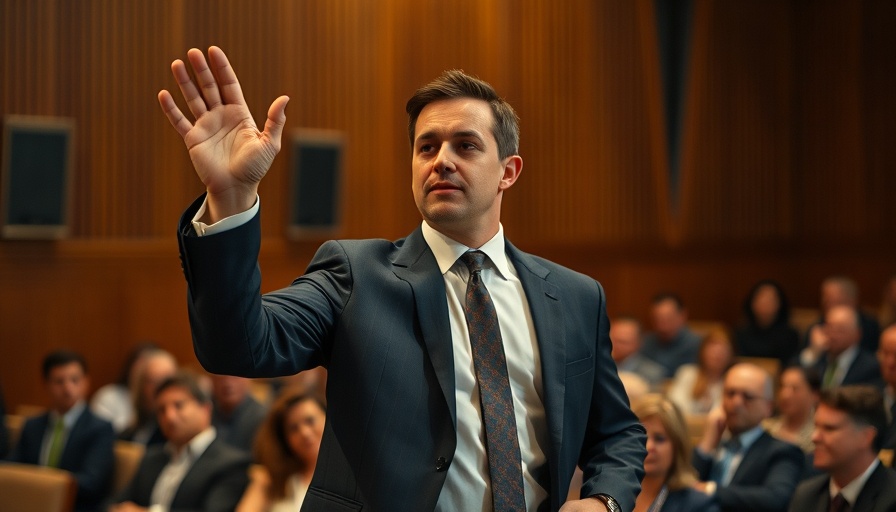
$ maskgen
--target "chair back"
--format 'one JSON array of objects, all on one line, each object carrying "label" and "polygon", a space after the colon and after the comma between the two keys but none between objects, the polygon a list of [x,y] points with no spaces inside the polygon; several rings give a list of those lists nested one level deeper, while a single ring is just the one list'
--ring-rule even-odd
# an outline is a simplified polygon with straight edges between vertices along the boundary
[{"label": "chair back", "polygon": [[144,454],[145,448],[142,444],[121,440],[116,440],[114,447],[115,471],[113,478],[112,497],[118,495],[130,482],[137,470]]},{"label": "chair back", "polygon": [[7,430],[9,434],[9,444],[10,450],[17,445],[26,417],[15,414],[6,414],[4,419]]},{"label": "chair back", "polygon": [[76,481],[72,474],[64,470],[34,465],[13,463],[1,463],[0,468],[0,509],[4,512],[69,512],[73,510],[76,491]]}]

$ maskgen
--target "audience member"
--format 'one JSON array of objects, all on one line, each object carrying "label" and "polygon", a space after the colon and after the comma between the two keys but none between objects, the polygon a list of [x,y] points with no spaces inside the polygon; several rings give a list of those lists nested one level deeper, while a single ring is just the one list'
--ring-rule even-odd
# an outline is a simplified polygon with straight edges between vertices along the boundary
[{"label": "audience member", "polygon": [[211,375],[212,386],[213,412],[212,422],[216,429],[219,438],[229,445],[250,453],[256,433],[265,416],[266,410],[250,393],[251,382],[248,378],[220,375]]},{"label": "audience member", "polygon": [[647,430],[647,454],[644,461],[645,474],[641,484],[642,488],[635,505],[634,512],[715,512],[719,510],[713,499],[691,487],[696,481],[696,473],[691,464],[691,448],[686,425],[681,413],[673,403],[659,394],[649,394],[633,402],[633,411]]},{"label": "audience member", "polygon": [[610,334],[612,346],[612,357],[616,363],[619,372],[628,372],[636,374],[644,379],[653,390],[659,389],[665,378],[665,368],[640,353],[641,345],[641,325],[635,318],[628,316],[621,316],[611,321]]},{"label": "audience member", "polygon": [[155,400],[155,394],[159,384],[176,373],[178,368],[176,360],[169,352],[159,349],[146,353],[141,364],[137,367],[136,382],[133,398],[135,415],[131,425],[120,434],[119,438],[145,445],[161,444],[165,442],[164,436],[158,425]]},{"label": "audience member", "polygon": [[882,334],[877,355],[879,360],[882,377],[885,384],[884,395],[885,412],[887,419],[887,427],[882,439],[883,447],[889,449],[896,449],[896,324],[885,329]]},{"label": "audience member", "polygon": [[694,452],[693,464],[701,481],[695,484],[695,488],[715,497],[722,511],[739,511],[768,512],[785,510],[803,470],[804,456],[801,450],[794,445],[776,439],[762,429],[761,422],[771,415],[773,397],[773,382],[769,373],[752,363],[739,363],[727,371],[724,383],[722,407],[709,413],[703,437]]},{"label": "audience member", "polygon": [[672,378],[680,366],[696,362],[700,341],[699,336],[687,328],[687,312],[681,299],[677,295],[666,293],[656,295],[652,302],[651,314],[654,330],[644,335],[641,353],[665,368],[664,378]]},{"label": "audience member", "polygon": [[845,386],[826,390],[822,393],[818,409],[815,414],[815,430],[813,436],[815,444],[814,466],[826,473],[801,483],[797,489],[790,504],[790,512],[810,511],[857,512],[890,512],[896,510],[896,473],[879,463],[880,434],[885,422],[883,406],[880,392],[872,386]]},{"label": "audience member", "polygon": [[707,414],[711,409],[719,406],[721,402],[723,383],[725,373],[734,362],[734,350],[728,334],[724,329],[718,328],[710,331],[705,337],[699,349],[697,363],[684,365],[679,368],[668,391],[668,397],[687,415]]},{"label": "audience member", "polygon": [[151,342],[145,342],[134,347],[129,353],[117,381],[101,387],[94,394],[90,402],[90,408],[96,415],[111,422],[117,434],[123,432],[134,420],[134,410],[133,393],[136,388],[137,367],[143,362],[143,358],[148,352],[158,349],[157,345]]},{"label": "audience member", "polygon": [[210,398],[200,387],[198,381],[192,374],[178,373],[163,381],[158,387],[154,399],[157,411],[157,420],[167,440],[167,444],[149,446],[132,480],[116,499],[117,504],[110,507],[110,512],[128,512],[140,510],[165,511],[189,510],[202,511],[233,511],[248,483],[249,456],[221,441],[211,423],[212,407]]},{"label": "audience member", "polygon": [[[8,454],[10,447],[10,438],[8,429],[5,420],[0,423],[0,460],[4,459]],[[2,389],[0,389],[0,418],[5,418],[6,414],[5,402],[3,396]]]},{"label": "audience member", "polygon": [[625,371],[619,371],[618,375],[630,403],[651,392],[651,386],[644,378],[637,374]]},{"label": "audience member", "polygon": [[818,322],[809,329],[807,336],[806,345],[810,345],[814,333],[822,328],[828,311],[834,307],[843,306],[850,307],[856,311],[861,333],[860,346],[871,353],[876,352],[880,331],[880,326],[875,318],[864,313],[860,308],[858,286],[853,279],[843,276],[831,276],[822,281],[820,302],[822,315]]},{"label": "audience member", "polygon": [[834,306],[826,311],[823,329],[814,332],[809,346],[800,353],[800,362],[803,367],[815,367],[822,376],[822,388],[854,384],[867,384],[881,386],[881,380],[879,364],[875,357],[860,346],[861,330],[857,310],[850,306]]},{"label": "audience member", "polygon": [[764,426],[767,431],[776,438],[789,442],[798,446],[806,453],[810,453],[815,449],[811,439],[814,428],[814,413],[821,386],[821,378],[815,369],[798,366],[787,367],[781,374],[777,400],[778,415],[765,421]]},{"label": "audience member", "polygon": [[882,301],[879,311],[878,317],[879,325],[882,329],[890,326],[896,324],[896,274],[889,279],[884,289]]},{"label": "audience member", "polygon": [[113,477],[115,435],[111,424],[93,414],[87,407],[85,401],[89,387],[86,361],[79,353],[60,350],[49,354],[43,359],[42,374],[49,401],[49,410],[44,414],[28,419],[23,426],[19,439],[10,457],[11,461],[59,468],[71,472],[77,483],[75,509],[81,511],[96,510],[107,496]]},{"label": "audience member", "polygon": [[799,348],[799,333],[790,324],[790,308],[788,300],[781,286],[772,280],[763,280],[754,285],[745,299],[743,305],[744,324],[735,331],[735,343],[737,354],[747,357],[762,357],[779,359],[783,368],[796,355]]},{"label": "audience member", "polygon": [[254,453],[258,465],[253,467],[250,484],[237,508],[237,512],[289,512],[298,510],[301,506],[315,469],[326,418],[326,409],[322,401],[312,395],[304,394],[300,391],[287,389],[275,402],[260,429],[255,442]]}]

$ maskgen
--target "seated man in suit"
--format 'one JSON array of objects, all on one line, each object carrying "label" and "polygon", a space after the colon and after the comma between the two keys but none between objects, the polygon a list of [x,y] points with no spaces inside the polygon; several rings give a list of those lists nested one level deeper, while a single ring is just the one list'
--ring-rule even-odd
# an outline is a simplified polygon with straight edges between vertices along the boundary
[{"label": "seated man in suit", "polygon": [[639,352],[642,345],[642,335],[640,323],[634,318],[629,316],[616,317],[611,323],[610,336],[612,347],[612,357],[616,363],[619,372],[631,372],[643,378],[650,386],[652,390],[658,390],[665,379],[665,368]]},{"label": "seated man in suit", "polygon": [[890,449],[896,449],[896,413],[896,377],[896,324],[885,329],[881,335],[877,355],[883,380],[885,385],[883,398],[887,424],[882,440],[883,448]]},{"label": "seated man in suit", "polygon": [[880,392],[872,386],[845,386],[824,391],[815,414],[815,429],[813,436],[815,447],[814,466],[826,473],[801,483],[797,489],[790,504],[790,511],[795,512],[814,510],[824,510],[836,512],[882,512],[896,510],[896,473],[882,465],[877,457],[881,444],[881,433],[885,423],[885,416]]},{"label": "seated man in suit", "polygon": [[815,367],[823,377],[822,387],[827,388],[835,386],[858,384],[867,384],[880,387],[882,383],[879,364],[873,354],[862,348],[860,343],[862,336],[860,320],[856,309],[850,306],[835,306],[827,310],[822,331],[813,333],[809,346],[800,353],[800,364],[805,367]]},{"label": "seated man in suit", "polygon": [[250,380],[242,377],[211,374],[213,406],[213,414],[212,421],[220,438],[230,446],[241,449],[247,453],[251,453],[255,435],[266,414],[265,408],[250,393]]},{"label": "seated man in suit", "polygon": [[111,485],[113,471],[115,434],[111,423],[96,417],[86,406],[85,400],[89,386],[86,362],[80,354],[69,351],[55,351],[45,357],[43,363],[43,378],[50,401],[49,411],[39,416],[28,419],[23,427],[19,440],[10,457],[13,462],[44,465],[71,471],[77,482],[76,510],[95,510],[106,497]]},{"label": "seated man in suit", "polygon": [[156,419],[155,392],[161,382],[175,374],[178,369],[177,359],[170,353],[161,349],[155,349],[146,353],[135,370],[135,382],[136,390],[134,407],[135,413],[132,424],[121,433],[119,438],[124,440],[146,445],[163,444],[166,440],[159,427]]},{"label": "seated man in suit", "polygon": [[[804,458],[802,451],[796,446],[776,439],[763,430],[761,422],[771,414],[773,401],[773,385],[771,376],[763,369],[751,363],[741,363],[730,368],[725,377],[721,410],[716,409],[709,414],[703,438],[694,451],[693,464],[701,481],[695,487],[715,497],[722,511],[767,512],[784,511],[802,473]],[[727,432],[727,440],[721,441]]]},{"label": "seated man in suit", "polygon": [[687,311],[681,298],[674,294],[668,293],[662,293],[653,298],[651,309],[651,319],[653,323],[654,331],[646,333],[643,338],[641,353],[663,367],[665,371],[664,378],[672,378],[679,367],[683,365],[696,362],[701,341],[699,336],[687,327]]},{"label": "seated man in suit", "polygon": [[200,387],[195,377],[185,373],[179,373],[162,382],[156,391],[155,400],[159,425],[168,441],[165,445],[150,445],[133,479],[117,498],[118,504],[109,508],[110,512],[131,512],[145,510],[160,510],[233,511],[248,483],[249,456],[219,440],[211,423],[212,408],[210,399]]}]

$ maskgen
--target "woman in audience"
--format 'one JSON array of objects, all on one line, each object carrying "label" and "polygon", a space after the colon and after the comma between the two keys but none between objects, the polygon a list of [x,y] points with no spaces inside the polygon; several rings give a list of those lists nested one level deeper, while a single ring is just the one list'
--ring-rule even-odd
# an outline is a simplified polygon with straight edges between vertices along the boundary
[{"label": "woman in audience", "polygon": [[753,286],[743,303],[743,313],[746,321],[735,333],[735,344],[738,356],[777,358],[783,368],[797,352],[799,345],[799,334],[790,324],[790,306],[784,291],[775,281],[763,280]]},{"label": "woman in audience", "polygon": [[254,452],[258,465],[252,467],[250,484],[237,507],[237,512],[296,512],[302,504],[315,468],[326,416],[324,403],[313,395],[305,394],[298,390],[286,389],[275,402],[261,426],[255,441]]},{"label": "woman in audience", "polygon": [[780,378],[780,386],[776,400],[778,415],[765,421],[763,426],[770,434],[780,439],[799,446],[804,452],[809,453],[813,451],[814,445],[811,439],[814,428],[814,411],[818,401],[821,387],[821,377],[814,369],[797,366],[790,366],[783,371]]},{"label": "woman in audience", "polygon": [[91,410],[98,416],[112,423],[116,433],[119,434],[131,424],[134,418],[134,408],[132,395],[137,385],[137,370],[144,359],[144,356],[150,352],[158,349],[157,344],[150,342],[144,342],[133,348],[128,355],[117,381],[101,387],[94,394],[90,404]]},{"label": "woman in audience", "polygon": [[691,464],[690,458],[692,453],[686,426],[681,413],[672,402],[658,394],[647,394],[634,403],[632,408],[647,432],[647,454],[644,461],[645,474],[641,483],[642,489],[636,500],[634,512],[718,512],[718,506],[713,502],[713,498],[690,487],[696,482],[696,473]]},{"label": "woman in audience", "polygon": [[727,332],[723,329],[719,328],[710,331],[702,341],[698,354],[698,360],[697,364],[684,365],[677,370],[672,383],[668,391],[668,397],[687,415],[707,414],[712,408],[721,404],[723,378],[725,373],[734,361],[734,352],[732,344]]}]

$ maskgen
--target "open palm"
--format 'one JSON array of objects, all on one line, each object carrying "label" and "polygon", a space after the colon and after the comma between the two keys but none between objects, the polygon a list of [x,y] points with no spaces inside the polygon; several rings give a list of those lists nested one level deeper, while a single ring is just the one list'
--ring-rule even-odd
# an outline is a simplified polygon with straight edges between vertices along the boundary
[{"label": "open palm", "polygon": [[285,121],[286,96],[279,97],[270,106],[264,130],[259,131],[244,100],[238,80],[223,51],[214,46],[209,49],[207,62],[201,51],[192,48],[187,55],[195,76],[195,83],[182,60],[172,62],[172,71],[195,122],[190,122],[180,110],[167,90],[160,91],[158,98],[162,109],[171,123],[184,140],[198,176],[206,187],[211,210],[217,210],[216,218],[243,211],[254,202],[258,184],[267,172],[280,148],[282,131]]}]

